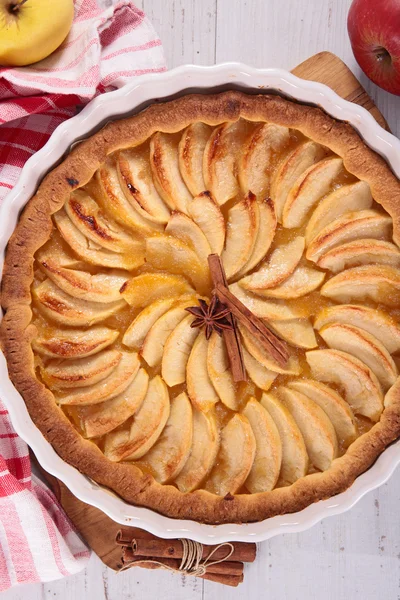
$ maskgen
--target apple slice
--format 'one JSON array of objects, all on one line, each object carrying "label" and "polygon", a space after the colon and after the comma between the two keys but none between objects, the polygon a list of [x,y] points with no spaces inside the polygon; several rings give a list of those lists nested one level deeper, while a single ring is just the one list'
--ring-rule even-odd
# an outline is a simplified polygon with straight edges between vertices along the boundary
[{"label": "apple slice", "polygon": [[305,235],[307,247],[320,231],[325,227],[346,213],[365,210],[371,208],[373,200],[369,184],[363,181],[359,181],[349,185],[345,185],[335,190],[319,202],[308,222]]},{"label": "apple slice", "polygon": [[109,433],[106,437],[104,451],[105,456],[110,460],[116,462],[123,460],[136,460],[145,455],[156,442],[164,428],[168,419],[170,412],[170,401],[167,386],[162,380],[160,376],[156,376],[149,382],[146,395],[139,409],[134,416],[130,429],[125,429],[118,431]]},{"label": "apple slice", "polygon": [[239,282],[240,286],[247,290],[256,292],[259,289],[264,289],[277,287],[292,275],[301,260],[305,246],[305,238],[298,236],[287,243],[275,248],[266,262],[254,273],[244,278]]},{"label": "apple slice", "polygon": [[146,239],[146,261],[157,269],[164,270],[180,275],[188,277],[196,288],[201,294],[206,293],[210,289],[211,283],[208,266],[206,261],[200,261],[196,253],[185,243],[175,238],[166,236],[159,236]]},{"label": "apple slice", "polygon": [[102,403],[90,406],[83,406],[78,409],[79,416],[82,428],[86,437],[91,438],[105,435],[117,427],[121,425],[139,409],[146,395],[149,382],[149,377],[145,369],[141,368],[129,386],[119,395],[112,399]]},{"label": "apple slice", "polygon": [[189,456],[181,471],[174,481],[181,493],[187,493],[193,491],[199,487],[210,472],[214,465],[218,453],[219,445],[219,435],[215,415],[213,411],[205,413],[193,409],[193,431],[192,444]]},{"label": "apple slice", "polygon": [[151,173],[149,157],[149,149],[147,145],[120,151],[117,157],[117,171],[121,188],[124,193],[127,200],[144,219],[163,224],[167,222],[170,215],[170,211],[158,193],[154,185]]},{"label": "apple slice", "polygon": [[325,283],[321,290],[322,295],[339,302],[362,301],[368,299],[388,306],[397,307],[400,301],[400,269],[394,267],[383,265],[364,265],[366,266],[355,267],[338,274],[333,277]]},{"label": "apple slice", "polygon": [[92,327],[88,330],[72,329],[46,329],[44,333],[39,333],[32,341],[32,346],[34,350],[40,354],[50,357],[57,358],[68,358],[70,359],[87,357],[93,355],[109,346],[115,341],[119,334],[119,332],[109,328],[108,327]]},{"label": "apple slice", "polygon": [[239,181],[241,188],[244,193],[251,191],[256,195],[264,195],[269,192],[271,172],[271,164],[279,153],[283,152],[290,142],[290,137],[289,128],[271,123],[259,123],[250,135],[243,146],[241,158],[238,164],[238,171]]},{"label": "apple slice", "polygon": [[373,239],[361,239],[349,242],[333,248],[327,252],[318,260],[317,265],[322,268],[330,271],[336,273],[350,267],[373,263],[390,265],[396,267],[400,267],[400,251],[394,244],[386,241]]},{"label": "apple slice", "polygon": [[300,176],[310,167],[325,157],[328,151],[322,146],[312,141],[307,141],[299,145],[286,156],[280,164],[272,178],[270,195],[274,203],[279,222],[282,222],[282,213],[290,191],[293,187]]},{"label": "apple slice", "polygon": [[137,308],[145,306],[159,299],[172,298],[182,295],[194,292],[194,290],[183,276],[163,273],[145,273],[132,278],[121,290],[122,297],[132,306]]},{"label": "apple slice", "polygon": [[245,348],[253,357],[266,368],[277,373],[292,375],[299,375],[301,371],[299,362],[296,356],[292,355],[289,359],[287,365],[283,367],[277,364],[274,360],[258,343],[256,339],[239,323],[239,330],[243,340]]},{"label": "apple slice", "polygon": [[184,214],[176,211],[173,211],[165,229],[166,233],[179,239],[192,248],[192,249],[197,255],[200,261],[207,263],[207,256],[211,253],[211,249],[206,237],[201,229],[191,218]]},{"label": "apple slice", "polygon": [[285,228],[298,228],[303,224],[310,210],[316,205],[318,201],[330,191],[335,180],[339,175],[343,169],[343,159],[335,157],[331,157],[320,161],[314,165],[310,166],[297,180],[289,192],[287,199],[284,205],[282,216],[282,223]]},{"label": "apple slice", "polygon": [[267,411],[272,418],[276,426],[280,436],[282,448],[282,455],[281,468],[278,483],[279,486],[288,486],[307,474],[309,464],[309,460],[304,439],[296,422],[291,414],[284,404],[271,393],[264,393],[261,400],[261,404]]},{"label": "apple slice", "polygon": [[239,407],[235,384],[232,375],[228,356],[224,339],[214,331],[208,343],[207,364],[208,374],[212,384],[223,404],[232,410],[237,411]]},{"label": "apple slice", "polygon": [[381,239],[391,235],[392,225],[392,220],[390,216],[381,214],[374,210],[363,210],[363,211],[347,213],[341,217],[332,222],[321,230],[308,247],[306,254],[307,259],[316,262],[327,252],[331,249],[343,243],[365,238]]},{"label": "apple slice", "polygon": [[97,243],[90,240],[81,233],[73,224],[66,213],[64,208],[53,215],[56,226],[62,237],[76,254],[82,259],[89,263],[111,268],[132,270],[140,266],[144,263],[144,253],[145,247],[143,241],[132,240],[130,251],[123,254],[105,249]]},{"label": "apple slice", "polygon": [[203,175],[203,158],[207,142],[212,132],[212,128],[204,123],[200,122],[195,122],[185,129],[179,143],[179,166],[182,177],[187,187],[193,196],[201,194],[206,188]]},{"label": "apple slice", "polygon": [[159,318],[167,312],[173,305],[177,303],[180,297],[179,296],[165,299],[156,300],[138,313],[123,335],[122,341],[125,346],[138,350],[140,349],[146,336],[151,328]]},{"label": "apple slice", "polygon": [[190,193],[183,180],[179,167],[179,156],[178,152],[179,142],[179,136],[158,132],[152,136],[150,143],[150,160],[154,183],[160,195],[171,210],[177,210],[187,214],[187,207],[192,198]]},{"label": "apple slice", "polygon": [[209,342],[206,339],[204,332],[200,332],[194,343],[187,363],[186,376],[187,391],[193,405],[200,411],[207,412],[220,400],[210,378],[208,371],[207,359]]},{"label": "apple slice", "polygon": [[272,199],[268,198],[264,200],[257,200],[257,204],[259,209],[259,222],[258,231],[252,252],[247,262],[236,275],[236,277],[241,277],[258,265],[267,253],[273,241],[276,232],[277,222]]},{"label": "apple slice", "polygon": [[71,195],[64,205],[66,213],[75,227],[87,238],[99,246],[113,252],[130,252],[135,250],[136,243],[128,233],[127,233],[104,212],[100,208],[97,202],[87,193],[83,190],[75,190]]},{"label": "apple slice", "polygon": [[242,349],[245,367],[248,375],[255,385],[259,388],[265,391],[268,391],[272,385],[274,381],[279,374],[268,369],[259,362],[243,347]]},{"label": "apple slice", "polygon": [[296,390],[286,387],[280,387],[278,390],[278,396],[284,403],[294,418],[302,434],[311,463],[321,471],[327,470],[338,453],[338,442],[335,430],[330,420],[325,412],[314,402],[307,396]]},{"label": "apple slice", "polygon": [[268,320],[289,320],[297,318],[300,314],[296,310],[289,306],[281,300],[277,300],[273,301],[258,297],[241,288],[239,284],[237,283],[229,285],[230,291],[250,310],[258,317]]},{"label": "apple slice", "polygon": [[42,313],[47,317],[61,324],[71,326],[89,326],[99,322],[114,314],[126,306],[125,302],[122,300],[116,302],[108,303],[91,302],[72,297],[58,288],[51,280],[47,279],[32,290],[32,296],[36,304]]},{"label": "apple slice", "polygon": [[375,422],[379,420],[383,407],[383,398],[380,385],[374,373],[362,362],[350,354],[338,350],[325,349],[321,350],[313,350],[306,353],[306,358],[314,377],[324,382],[338,385],[344,390],[345,398],[355,414],[363,415]]},{"label": "apple slice", "polygon": [[322,283],[325,277],[325,273],[306,266],[298,266],[293,273],[283,283],[276,287],[273,288],[259,289],[253,291],[261,296],[287,300],[288,299],[298,298],[311,292],[318,288]]},{"label": "apple slice", "polygon": [[204,191],[193,199],[188,206],[188,212],[190,216],[203,232],[209,244],[212,253],[221,254],[224,248],[226,232],[225,220],[220,208],[209,191]]},{"label": "apple slice", "polygon": [[251,398],[243,411],[243,415],[247,418],[251,426],[256,442],[256,448],[255,457],[249,474],[246,480],[245,485],[250,493],[258,493],[272,490],[275,486],[278,480],[282,462],[282,445],[279,433],[276,424],[268,412],[255,398]]},{"label": "apple slice", "polygon": [[313,328],[308,319],[297,319],[292,321],[269,321],[268,326],[276,332],[280,338],[286,341],[291,345],[295,347],[310,349],[317,347],[318,345]]},{"label": "apple slice", "polygon": [[358,431],[352,410],[346,401],[333,389],[318,381],[304,379],[289,382],[289,387],[302,394],[308,397],[320,407],[325,412],[332,423],[335,429],[339,442],[343,443],[346,448],[358,437]]},{"label": "apple slice", "polygon": [[138,355],[134,353],[123,352],[120,360],[117,366],[108,377],[89,387],[76,389],[66,395],[60,396],[57,399],[60,405],[80,405],[97,404],[113,398],[122,393],[135,378],[140,366]]},{"label": "apple slice", "polygon": [[165,426],[159,438],[149,451],[135,464],[145,472],[150,472],[157,482],[164,484],[168,483],[176,477],[182,469],[188,458],[191,451],[193,427],[192,408],[186,392],[183,392],[171,401],[170,413]]},{"label": "apple slice", "polygon": [[162,359],[162,377],[169,387],[184,383],[186,379],[186,369],[188,360],[194,343],[199,333],[199,329],[190,327],[193,320],[193,316],[189,314],[175,327],[169,335],[165,344]]},{"label": "apple slice", "polygon": [[210,492],[222,496],[229,494],[236,494],[244,484],[249,474],[254,461],[256,450],[256,442],[253,431],[247,418],[243,415],[236,413],[222,430],[221,435],[221,442],[219,451],[215,465],[205,485],[205,489]]},{"label": "apple slice", "polygon": [[375,308],[369,308],[365,306],[348,304],[346,305],[332,306],[324,309],[319,313],[314,323],[314,328],[318,330],[333,323],[340,323],[353,325],[368,332],[380,341],[391,354],[396,353],[400,350],[400,327],[394,318],[386,313]]},{"label": "apple slice", "polygon": [[319,333],[329,347],[334,349],[343,351],[353,355],[368,366],[376,376],[385,391],[394,384],[398,376],[398,370],[390,354],[379,340],[369,333],[364,330],[349,324],[335,323],[321,327]]},{"label": "apple slice", "polygon": [[135,204],[125,193],[121,185],[121,179],[115,158],[108,158],[107,160],[96,173],[94,180],[96,188],[96,195],[104,210],[109,212],[117,222],[129,227],[141,235],[148,235],[158,231],[162,231],[163,227],[162,223],[144,217],[143,212],[139,212],[136,208]]},{"label": "apple slice", "polygon": [[260,210],[255,196],[250,191],[245,198],[233,206],[228,212],[228,220],[225,247],[221,257],[228,281],[240,271],[249,260],[252,254],[258,235],[260,219]]},{"label": "apple slice", "polygon": [[149,366],[155,367],[161,364],[165,345],[170,334],[188,314],[184,309],[192,304],[190,300],[186,303],[177,305],[166,312],[152,325],[143,342],[140,353]]},{"label": "apple slice", "polygon": [[95,384],[107,377],[118,365],[122,357],[122,353],[114,349],[105,350],[90,357],[61,361],[57,359],[50,361],[47,365],[40,368],[40,372],[43,380],[49,388],[68,388],[87,387]]}]

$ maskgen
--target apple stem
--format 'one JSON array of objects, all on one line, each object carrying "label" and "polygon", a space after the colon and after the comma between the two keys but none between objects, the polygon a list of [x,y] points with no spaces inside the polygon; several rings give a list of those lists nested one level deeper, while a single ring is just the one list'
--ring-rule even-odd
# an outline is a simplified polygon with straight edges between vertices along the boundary
[{"label": "apple stem", "polygon": [[18,3],[14,4],[12,4],[10,8],[12,13],[18,12],[20,10],[21,6],[25,4],[28,0],[20,0]]}]

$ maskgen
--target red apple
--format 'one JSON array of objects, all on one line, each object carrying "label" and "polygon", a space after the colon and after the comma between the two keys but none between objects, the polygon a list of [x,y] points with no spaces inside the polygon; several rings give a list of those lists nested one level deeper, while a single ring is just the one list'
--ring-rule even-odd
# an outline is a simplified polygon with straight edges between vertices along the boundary
[{"label": "red apple", "polygon": [[354,55],[364,73],[375,83],[382,88],[396,95],[400,95],[400,0],[353,0],[348,16],[348,31]]}]

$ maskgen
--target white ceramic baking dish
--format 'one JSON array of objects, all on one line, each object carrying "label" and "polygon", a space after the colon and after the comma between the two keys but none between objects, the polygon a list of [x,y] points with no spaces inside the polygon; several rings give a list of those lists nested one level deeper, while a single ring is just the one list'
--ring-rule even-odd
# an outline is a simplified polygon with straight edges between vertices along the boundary
[{"label": "white ceramic baking dish", "polygon": [[[379,153],[388,161],[396,175],[400,178],[400,141],[380,127],[369,113],[361,107],[344,100],[324,85],[300,79],[285,71],[277,69],[258,70],[235,62],[209,67],[183,66],[165,73],[139,77],[123,89],[99,97],[89,104],[80,114],[59,126],[45,146],[28,160],[17,184],[4,200],[0,209],[0,235],[1,269],[7,242],[17,223],[19,213],[33,194],[44,175],[61,159],[74,143],[90,135],[111,119],[135,113],[155,100],[175,97],[192,92],[213,92],[233,88],[255,93],[277,92],[307,103],[318,105],[335,118],[350,122],[359,132],[369,146]],[[389,447],[369,470],[358,478],[347,491],[328,500],[318,502],[297,513],[275,517],[258,523],[211,526],[185,520],[174,520],[147,509],[130,505],[105,488],[94,483],[60,458],[33,423],[29,416],[23,400],[8,378],[5,358],[0,354],[0,396],[8,408],[16,431],[31,447],[43,467],[64,482],[79,499],[100,509],[120,524],[138,526],[164,538],[188,537],[203,543],[214,543],[226,541],[261,541],[282,533],[303,531],[327,516],[341,513],[349,509],[365,494],[387,481],[400,461],[400,440]]]}]

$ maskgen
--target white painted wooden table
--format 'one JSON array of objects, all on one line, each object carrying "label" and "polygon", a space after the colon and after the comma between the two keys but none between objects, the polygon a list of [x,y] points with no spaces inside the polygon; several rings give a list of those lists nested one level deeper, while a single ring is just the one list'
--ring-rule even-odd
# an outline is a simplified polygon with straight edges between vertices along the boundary
[{"label": "white painted wooden table", "polygon": [[[282,535],[260,545],[257,562],[246,569],[245,582],[235,589],[163,572],[149,572],[138,569],[116,574],[103,565],[97,557],[92,557],[87,569],[76,576],[48,584],[21,587],[2,594],[2,600],[39,600],[54,598],[58,600],[201,600],[227,600],[233,598],[245,598],[276,600],[377,600],[400,600],[400,471],[396,472],[388,484],[366,497],[348,513],[328,519],[304,533]],[[154,24],[163,42],[169,68],[185,63],[208,64],[225,61],[237,60],[259,67],[275,66],[290,69],[316,52],[330,49],[347,63],[374,99],[396,134],[400,134],[400,99],[389,95],[372,84],[362,75],[353,58],[346,30],[346,19],[351,0],[144,0],[136,3],[144,9]],[[113,0],[100,0],[105,5]]]}]

